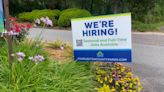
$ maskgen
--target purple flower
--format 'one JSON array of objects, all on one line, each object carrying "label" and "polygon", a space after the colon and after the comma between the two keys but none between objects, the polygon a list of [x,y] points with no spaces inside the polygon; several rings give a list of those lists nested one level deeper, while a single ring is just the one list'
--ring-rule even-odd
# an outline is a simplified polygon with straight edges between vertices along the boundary
[{"label": "purple flower", "polygon": [[49,26],[53,26],[52,20],[49,19],[49,17],[44,18],[46,19],[46,25]]},{"label": "purple flower", "polygon": [[43,17],[39,19],[46,25],[49,26],[53,26],[53,24],[52,20],[48,19],[50,18],[46,16],[45,18]]},{"label": "purple flower", "polygon": [[26,55],[22,52],[18,52],[16,53],[17,57],[21,57],[24,58],[25,56]]},{"label": "purple flower", "polygon": [[42,62],[46,59],[44,57],[40,55],[35,55],[37,56],[31,57],[28,58],[37,64],[40,62]]},{"label": "purple flower", "polygon": [[39,19],[44,23],[45,25],[46,23],[46,19],[43,17]]},{"label": "purple flower", "polygon": [[17,59],[19,62],[22,62],[24,58],[26,55],[22,52],[18,52],[16,53]]}]

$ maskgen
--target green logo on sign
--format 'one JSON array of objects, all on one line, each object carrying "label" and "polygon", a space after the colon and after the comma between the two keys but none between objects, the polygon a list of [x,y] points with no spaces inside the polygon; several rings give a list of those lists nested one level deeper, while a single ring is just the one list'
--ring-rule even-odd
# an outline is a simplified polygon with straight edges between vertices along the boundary
[{"label": "green logo on sign", "polygon": [[103,55],[102,51],[100,51],[97,53],[97,57],[104,57],[104,53]]}]

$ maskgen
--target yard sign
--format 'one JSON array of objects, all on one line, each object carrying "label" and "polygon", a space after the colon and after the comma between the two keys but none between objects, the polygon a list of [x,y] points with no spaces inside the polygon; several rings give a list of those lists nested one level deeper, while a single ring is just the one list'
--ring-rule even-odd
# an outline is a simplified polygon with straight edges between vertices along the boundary
[{"label": "yard sign", "polygon": [[131,54],[131,48],[132,50],[131,41],[131,13],[125,13],[121,14],[115,14],[111,15],[99,16],[83,18],[71,19],[72,25],[73,43],[74,51],[74,59],[77,61],[90,61],[117,62],[130,62],[132,61]]},{"label": "yard sign", "polygon": [[2,0],[0,0],[0,33],[2,33],[4,29],[4,25],[3,14],[3,4]]}]

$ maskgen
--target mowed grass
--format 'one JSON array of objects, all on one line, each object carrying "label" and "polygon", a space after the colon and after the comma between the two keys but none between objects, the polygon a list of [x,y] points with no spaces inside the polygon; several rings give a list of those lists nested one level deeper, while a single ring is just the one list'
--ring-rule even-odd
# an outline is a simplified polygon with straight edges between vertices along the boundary
[{"label": "mowed grass", "polygon": [[[17,52],[23,52],[27,55],[26,56],[22,62],[17,61],[16,56],[12,65],[10,66],[8,59],[8,55],[7,44],[4,44],[0,49],[0,92],[90,92],[94,91],[93,82],[92,77],[93,79],[93,75],[91,72],[91,66],[89,63],[85,63],[69,62],[64,64],[60,64],[56,61],[53,60],[49,58],[47,53],[44,50],[43,45],[39,42],[41,41],[26,41],[19,44],[14,45],[14,51]],[[45,56],[45,61],[38,64],[36,64],[32,61],[29,60],[29,56],[39,55],[37,54]]]}]

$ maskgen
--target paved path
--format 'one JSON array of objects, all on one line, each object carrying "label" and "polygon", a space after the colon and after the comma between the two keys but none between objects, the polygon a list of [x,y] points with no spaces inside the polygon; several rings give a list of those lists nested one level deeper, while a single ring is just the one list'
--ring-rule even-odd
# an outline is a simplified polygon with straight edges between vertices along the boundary
[{"label": "paved path", "polygon": [[[133,33],[132,37],[133,41],[133,63],[128,65],[132,66],[134,73],[139,76],[142,82],[142,84],[144,87],[144,88],[143,92],[164,92],[164,34],[162,33]],[[44,40],[53,41],[57,39],[64,40],[62,41],[68,42],[72,42],[72,38],[71,31],[63,31],[59,30],[45,29],[42,34],[41,37],[43,37]],[[31,29],[29,38],[33,38],[42,31],[41,30],[41,29]]]},{"label": "paved path", "polygon": [[50,29],[46,29],[42,30],[41,28],[33,28],[30,30],[29,37],[31,38],[35,38],[40,36],[40,38],[44,39],[42,40],[52,41],[59,40],[63,40],[65,42],[72,42],[72,35],[71,31],[63,30],[58,30]]}]

